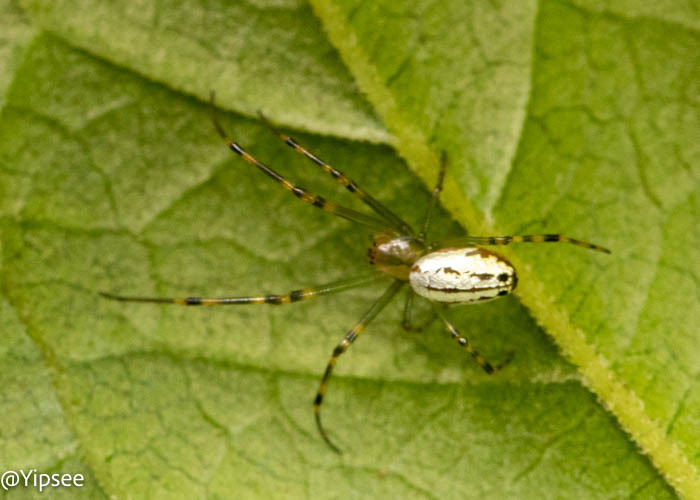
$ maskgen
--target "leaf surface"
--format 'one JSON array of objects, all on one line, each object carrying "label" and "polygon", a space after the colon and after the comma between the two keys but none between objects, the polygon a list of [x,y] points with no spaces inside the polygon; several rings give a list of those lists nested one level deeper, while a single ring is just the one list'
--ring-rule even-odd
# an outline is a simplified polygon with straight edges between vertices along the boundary
[{"label": "leaf surface", "polygon": [[[606,78],[580,81],[566,73],[577,31],[556,30],[556,20],[586,20],[592,33],[649,22],[639,48],[658,47],[660,64],[689,60],[697,41],[691,18],[674,37],[653,37],[679,18],[628,16],[554,3],[482,12],[428,7],[412,13],[334,5],[338,19],[319,16],[371,105],[364,103],[307,5],[288,2],[232,6],[194,3],[121,5],[122,19],[96,3],[27,1],[33,22],[55,33],[34,39],[13,79],[0,120],[3,309],[16,338],[35,354],[36,384],[55,402],[51,411],[17,400],[14,425],[29,435],[53,414],[55,442],[13,446],[40,451],[39,467],[73,456],[99,494],[150,498],[184,496],[299,497],[398,496],[414,498],[673,497],[673,491],[578,379],[585,367],[564,362],[538,322],[568,351],[556,329],[569,324],[645,404],[645,412],[692,466],[696,460],[697,352],[697,269],[687,269],[697,245],[690,230],[697,219],[696,147],[690,137],[697,114],[697,89],[683,72],[683,100],[654,80],[660,69],[635,77],[651,94],[611,117],[597,115],[628,96],[613,90],[607,102],[593,86]],[[379,286],[286,307],[191,309],[104,302],[94,291],[168,295],[277,293],[366,271],[365,255],[371,234],[300,203],[227,151],[211,129],[206,106],[187,95],[205,97],[213,86],[224,106],[238,112],[223,117],[231,134],[252,153],[312,190],[361,210],[360,205],[248,116],[261,107],[276,122],[315,133],[296,137],[417,226],[430,195],[413,171],[432,184],[437,151],[447,150],[451,166],[444,204],[467,228],[527,232],[557,229],[613,247],[612,258],[573,248],[522,248],[510,254],[522,264],[521,297],[535,319],[515,298],[449,312],[451,318],[486,356],[497,361],[515,349],[515,362],[493,378],[481,373],[437,325],[418,335],[400,330],[401,300],[392,304],[340,361],[324,410],[325,423],[346,454],[333,456],[317,436],[309,405],[333,345],[382,291]],[[333,39],[336,27],[349,30],[400,115],[389,114],[355,68],[354,54]],[[671,116],[684,133],[661,134],[648,123],[665,112]],[[599,73],[625,89],[631,72],[600,63]],[[445,35],[444,20],[468,14],[471,23]],[[460,233],[443,213],[434,234]],[[570,103],[554,84],[569,76]],[[667,151],[684,160],[677,173],[667,161]],[[18,379],[29,367],[22,361],[7,372]],[[390,142],[408,162],[410,171],[390,148],[369,142]],[[10,465],[38,463],[18,452]],[[642,184],[639,161],[652,179],[669,180]],[[384,131],[371,106],[383,117],[391,134]],[[637,134],[635,145],[619,140]],[[634,166],[626,153],[640,155]]]}]

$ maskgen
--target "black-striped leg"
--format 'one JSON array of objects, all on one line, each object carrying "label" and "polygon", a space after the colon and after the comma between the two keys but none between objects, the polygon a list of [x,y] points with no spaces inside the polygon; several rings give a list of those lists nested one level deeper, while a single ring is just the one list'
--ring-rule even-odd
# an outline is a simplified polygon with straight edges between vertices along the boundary
[{"label": "black-striped leg", "polygon": [[215,298],[197,297],[176,298],[124,296],[103,292],[99,294],[108,299],[124,302],[132,302],[174,304],[186,306],[207,306],[230,305],[259,304],[267,304],[280,305],[309,299],[315,297],[339,292],[368,285],[376,281],[381,275],[374,275],[336,281],[318,287],[298,289],[285,294],[277,295],[267,295],[240,297],[219,297]]},{"label": "black-striped leg", "polygon": [[465,236],[443,242],[442,245],[447,246],[482,245],[508,245],[512,243],[532,243],[555,242],[568,243],[601,252],[610,254],[612,252],[606,248],[597,245],[558,234],[541,234],[537,235],[492,236],[491,237],[483,236]]},{"label": "black-striped leg", "polygon": [[454,327],[440,311],[436,305],[435,310],[444,322],[448,331],[454,340],[470,354],[476,363],[488,374],[492,374],[500,370],[512,360],[513,352],[509,353],[505,360],[498,365],[494,366],[489,362],[477,351],[473,347],[467,338],[461,335],[458,330]]},{"label": "black-striped leg", "polygon": [[259,111],[260,119],[289,146],[299,153],[306,157],[334,178],[334,179],[371,208],[391,227],[403,234],[413,235],[413,231],[411,227],[397,215],[357,185],[357,183],[338,170],[310,152],[298,143],[291,137],[283,133],[278,129]]},{"label": "black-striped leg", "polygon": [[432,192],[432,196],[426,211],[421,231],[418,236],[418,240],[425,241],[432,217],[439,200],[439,198],[443,188],[443,184],[447,163],[446,151],[442,151],[440,169],[438,173],[438,180]]},{"label": "black-striped leg", "polygon": [[212,115],[212,121],[218,133],[224,140],[230,149],[240,156],[246,161],[256,167],[268,176],[276,181],[285,189],[303,201],[324,211],[357,223],[377,229],[386,229],[387,223],[382,219],[359,212],[349,208],[338,205],[310,192],[304,188],[293,183],[268,166],[259,161],[247,152],[238,144],[230,139],[219,122],[214,110],[214,95],[213,91],[211,95]]},{"label": "black-striped leg", "polygon": [[436,313],[431,313],[430,317],[421,324],[415,326],[412,321],[413,313],[413,305],[415,294],[411,289],[406,296],[403,313],[402,326],[405,331],[412,332],[421,332],[431,325],[437,317]]},{"label": "black-striped leg", "polygon": [[365,328],[376,316],[393,298],[400,289],[405,283],[404,281],[396,280],[370,308],[356,325],[348,332],[344,338],[334,349],[323,376],[320,383],[313,405],[317,427],[323,439],[330,448],[337,453],[341,453],[341,451],[329,438],[321,422],[320,410],[327,388],[330,379],[338,358],[344,353],[361,334]]}]

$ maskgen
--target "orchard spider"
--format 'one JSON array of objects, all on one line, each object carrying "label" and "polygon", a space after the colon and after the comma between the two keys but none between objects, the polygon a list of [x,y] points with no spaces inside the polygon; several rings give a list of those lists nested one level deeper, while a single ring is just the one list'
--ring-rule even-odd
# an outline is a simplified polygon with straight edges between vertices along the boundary
[{"label": "orchard spider", "polygon": [[[599,246],[557,234],[510,236],[464,236],[441,244],[427,241],[427,232],[442,189],[446,165],[444,156],[420,232],[416,233],[405,221],[361,188],[351,179],[307,150],[290,137],[280,132],[261,115],[261,120],[289,146],[313,162],[368,206],[375,214],[369,215],[335,204],[296,185],[253,157],[238,144],[229,139],[214,112],[214,95],[212,91],[211,99],[213,124],[230,149],[303,201],[326,212],[377,230],[368,253],[370,263],[378,270],[375,276],[342,280],[311,288],[297,289],[285,294],[218,298],[193,297],[175,298],[124,296],[101,292],[102,297],[123,302],[143,302],[192,306],[198,305],[287,304],[372,284],[380,276],[393,277],[393,282],[333,350],[318,388],[313,404],[315,418],[318,430],[325,443],[333,450],[340,453],[340,449],[331,441],[321,422],[320,411],[331,375],[338,359],[352,344],[405,284],[410,284],[412,292],[431,301],[436,316],[443,321],[448,332],[487,374],[494,374],[509,362],[511,355],[495,367],[473,348],[471,344],[444,316],[441,305],[474,303],[492,300],[512,292],[517,284],[516,270],[503,256],[479,246],[505,245],[522,242],[563,242],[606,253],[611,251]],[[409,329],[413,294],[408,294],[404,310],[403,326]]]}]

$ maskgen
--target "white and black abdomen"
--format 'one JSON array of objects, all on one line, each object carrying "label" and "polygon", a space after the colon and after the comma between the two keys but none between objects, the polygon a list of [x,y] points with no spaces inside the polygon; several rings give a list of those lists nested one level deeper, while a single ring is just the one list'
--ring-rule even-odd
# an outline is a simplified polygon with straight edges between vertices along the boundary
[{"label": "white and black abdomen", "polygon": [[470,303],[491,300],[512,292],[517,284],[516,271],[506,259],[495,253],[479,247],[469,247],[456,249],[442,249],[423,256],[414,263],[409,274],[409,279],[412,289],[419,295],[433,301],[447,303]]}]

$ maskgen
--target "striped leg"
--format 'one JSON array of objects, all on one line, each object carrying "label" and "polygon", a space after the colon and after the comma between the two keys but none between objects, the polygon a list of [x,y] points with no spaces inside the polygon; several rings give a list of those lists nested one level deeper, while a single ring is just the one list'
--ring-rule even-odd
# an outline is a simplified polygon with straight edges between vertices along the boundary
[{"label": "striped leg", "polygon": [[505,360],[496,366],[491,365],[479,352],[475,350],[467,338],[462,336],[459,332],[445,317],[436,306],[435,310],[444,322],[449,333],[451,334],[452,338],[456,340],[460,346],[464,347],[466,351],[470,354],[476,363],[489,375],[494,373],[500,370],[510,362],[513,356],[513,352],[509,353]]},{"label": "striped leg", "polygon": [[377,280],[379,275],[375,275],[343,280],[312,288],[298,289],[285,294],[277,295],[266,295],[242,297],[223,297],[213,298],[197,297],[175,298],[127,296],[117,295],[100,291],[101,296],[109,299],[124,302],[132,302],[174,304],[186,306],[209,306],[255,304],[267,304],[280,305],[309,299],[315,297],[339,292],[368,285]]},{"label": "striped leg", "polygon": [[418,236],[419,240],[424,241],[426,237],[435,208],[437,206],[442,189],[447,163],[447,157],[445,152],[443,151],[441,155],[441,163],[437,183],[433,190],[431,199],[425,214],[423,225],[421,231]]},{"label": "striped leg", "polygon": [[518,243],[525,242],[530,243],[557,242],[568,243],[590,249],[610,254],[612,252],[606,248],[593,244],[558,234],[540,234],[538,235],[500,236],[494,237],[466,236],[446,241],[442,244],[448,246],[479,245],[508,245],[512,243]]},{"label": "striped leg", "polygon": [[259,111],[260,119],[289,146],[299,153],[306,157],[330,175],[339,183],[356,196],[371,208],[391,227],[397,230],[403,234],[409,235],[414,234],[412,228],[397,215],[361,188],[351,179],[343,173],[316,156],[300,145],[291,137],[281,132]]},{"label": "striped leg", "polygon": [[243,158],[244,160],[253,165],[280,184],[283,188],[290,192],[303,201],[324,211],[357,223],[377,229],[386,229],[387,222],[382,219],[372,216],[338,205],[310,192],[304,188],[293,183],[268,166],[259,161],[247,152],[238,144],[230,139],[221,125],[214,111],[214,95],[212,91],[211,99],[212,109],[212,120],[217,131],[224,140],[230,149]]},{"label": "striped leg", "polygon": [[333,370],[338,358],[343,354],[360,335],[366,327],[376,316],[392,299],[404,284],[404,281],[396,280],[371,307],[354,327],[348,332],[344,338],[334,349],[319,386],[313,405],[317,427],[323,439],[330,448],[337,453],[341,453],[341,451],[329,438],[322,424],[320,414],[321,405]]}]

